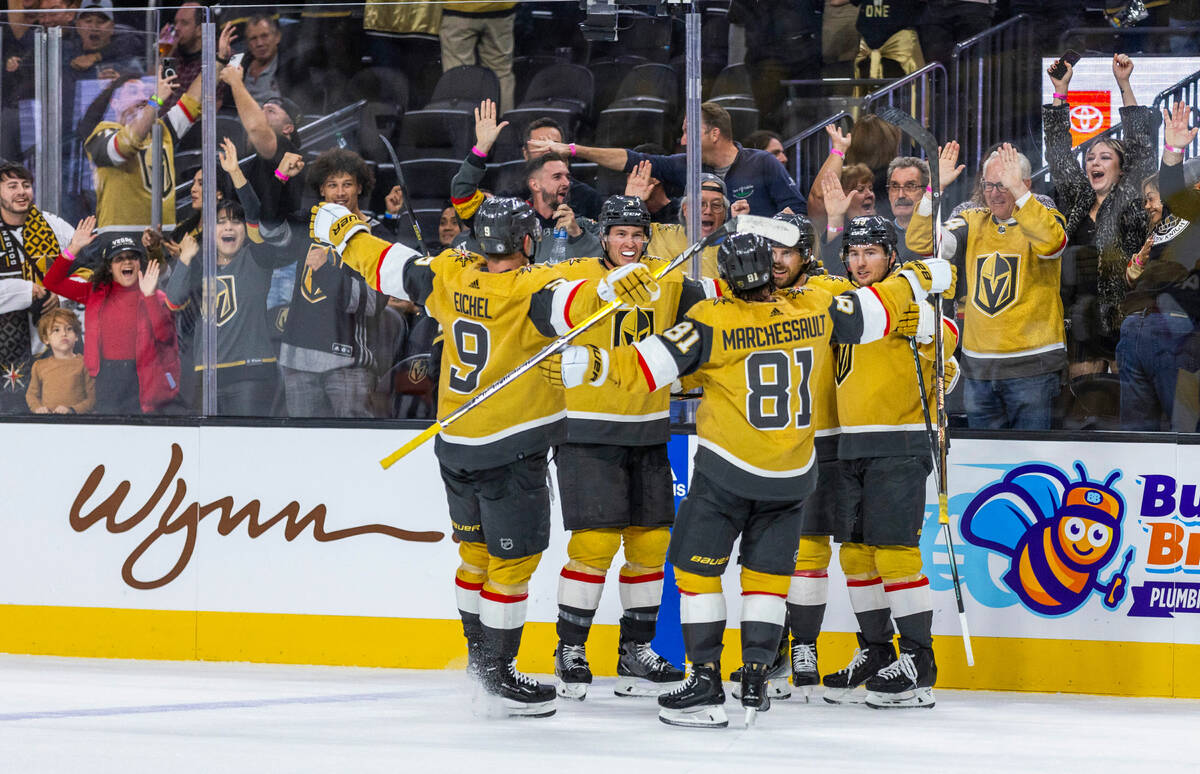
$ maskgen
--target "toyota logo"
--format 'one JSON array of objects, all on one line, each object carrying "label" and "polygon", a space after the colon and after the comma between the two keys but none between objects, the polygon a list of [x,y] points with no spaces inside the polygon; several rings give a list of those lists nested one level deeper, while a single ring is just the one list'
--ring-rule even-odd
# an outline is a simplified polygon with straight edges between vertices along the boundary
[{"label": "toyota logo", "polygon": [[1104,119],[1103,113],[1094,105],[1085,104],[1073,107],[1070,111],[1070,118],[1072,129],[1078,133],[1086,134],[1095,132],[1102,128]]}]

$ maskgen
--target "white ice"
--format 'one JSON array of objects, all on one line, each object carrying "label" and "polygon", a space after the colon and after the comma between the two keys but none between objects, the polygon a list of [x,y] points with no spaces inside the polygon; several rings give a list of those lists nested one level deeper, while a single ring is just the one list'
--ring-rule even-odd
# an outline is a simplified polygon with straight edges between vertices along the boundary
[{"label": "white ice", "polygon": [[729,729],[681,729],[660,724],[653,700],[620,698],[611,695],[611,679],[598,678],[584,703],[559,701],[558,715],[548,719],[480,719],[472,714],[470,685],[463,674],[430,671],[188,662],[159,662],[0,656],[0,770],[6,774],[105,773],[431,772],[617,774],[632,772],[913,771],[1081,772],[1193,770],[1198,749],[1195,731],[1200,701],[937,690],[935,709],[886,710],[778,701],[747,730],[739,703],[728,697]]}]

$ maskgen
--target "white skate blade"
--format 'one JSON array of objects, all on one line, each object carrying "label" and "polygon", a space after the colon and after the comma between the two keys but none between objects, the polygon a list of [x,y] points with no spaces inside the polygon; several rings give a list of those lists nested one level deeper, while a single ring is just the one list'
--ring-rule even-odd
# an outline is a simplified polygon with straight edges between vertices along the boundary
[{"label": "white skate blade", "polygon": [[559,680],[556,691],[558,696],[564,698],[579,701],[583,701],[586,697],[588,687],[588,683],[566,683]]},{"label": "white skate blade", "polygon": [[614,694],[618,696],[646,698],[653,698],[672,691],[681,686],[684,681],[678,681],[662,683],[657,683],[636,677],[618,676],[614,688]]},{"label": "white skate blade", "polygon": [[[767,689],[766,694],[769,699],[787,699],[791,697],[793,691],[791,686],[786,677],[774,678],[767,681]],[[741,699],[741,687],[740,682],[734,682],[731,692],[734,699]]]},{"label": "white skate blade", "polygon": [[861,704],[865,702],[866,698],[866,689],[862,686],[858,686],[853,688],[825,688],[823,697],[825,702],[838,705],[847,704]]},{"label": "white skate blade", "polygon": [[924,687],[895,694],[889,694],[874,692],[867,692],[865,703],[870,707],[876,709],[931,708],[936,705],[931,687]]},{"label": "white skate blade", "polygon": [[660,708],[659,715],[660,722],[674,726],[703,728],[708,727],[728,727],[728,718],[722,705],[702,705],[684,710]]},{"label": "white skate blade", "polygon": [[755,725],[758,712],[755,708],[747,707],[745,710],[745,728],[753,728]]},{"label": "white skate blade", "polygon": [[794,687],[792,691],[791,698],[801,703],[811,703],[815,702],[818,694],[819,685],[805,685],[798,687]]}]

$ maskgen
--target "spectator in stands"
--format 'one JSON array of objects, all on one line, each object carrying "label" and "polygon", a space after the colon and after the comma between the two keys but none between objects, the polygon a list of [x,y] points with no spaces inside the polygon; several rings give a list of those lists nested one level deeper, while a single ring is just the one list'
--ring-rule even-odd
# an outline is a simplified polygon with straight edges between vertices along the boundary
[{"label": "spectator in stands", "polygon": [[75,20],[77,3],[73,0],[42,0],[38,24],[44,27],[71,27]]},{"label": "spectator in stands", "polygon": [[824,0],[824,11],[822,15],[821,44],[823,65],[822,72],[826,77],[850,77],[853,70],[853,63],[859,49],[859,36],[856,29],[858,9],[852,0]]},{"label": "spectator in stands", "polygon": [[864,164],[872,171],[876,207],[885,211],[880,214],[888,215],[887,175],[888,165],[898,154],[902,134],[896,127],[873,114],[869,114],[860,117],[853,125],[853,139],[845,150],[845,161],[846,165],[857,164]]},{"label": "spectator in stands", "polygon": [[449,247],[456,243],[460,234],[464,233],[464,226],[451,203],[447,201],[444,205],[439,219],[438,230],[438,244],[443,248]]},{"label": "spectator in stands", "polygon": [[63,45],[63,60],[75,71],[86,77],[113,78],[124,72],[133,72],[141,75],[145,70],[143,59],[145,52],[145,42],[135,33],[124,25],[115,25],[112,0],[84,0],[76,19],[76,35],[65,41]]},{"label": "spectator in stands", "polygon": [[843,132],[839,126],[831,124],[824,128],[830,139],[830,152],[814,179],[808,202],[809,216],[819,232],[825,218],[825,206],[823,200],[823,181],[827,178],[840,178],[845,185],[851,182],[843,173],[847,165],[868,169],[870,178],[859,169],[853,176],[853,189],[866,179],[872,191],[871,197],[861,196],[852,203],[850,218],[862,214],[872,214],[881,202],[888,201],[887,181],[889,164],[896,155],[900,134],[895,128],[873,115],[866,115],[854,124],[853,133]]},{"label": "spectator in stands", "polygon": [[26,408],[24,393],[29,377],[32,352],[30,332],[41,316],[57,306],[57,299],[42,286],[45,273],[64,245],[69,244],[74,232],[71,226],[55,214],[41,212],[34,203],[33,177],[29,171],[18,164],[0,163],[0,336],[0,413],[24,412]]},{"label": "spectator in stands", "polygon": [[[761,114],[770,120],[783,103],[786,92],[780,81],[818,77],[821,64],[821,46],[819,0],[736,0],[730,7],[730,23],[744,24],[746,48],[745,63],[749,70],[756,104]],[[730,186],[735,198],[739,198],[735,186]]]},{"label": "spectator in stands", "polygon": [[907,247],[905,240],[906,232],[917,204],[930,184],[929,166],[925,160],[910,156],[896,157],[889,165],[887,172],[887,191],[898,239],[897,252],[901,261],[920,260],[920,256]]},{"label": "spectator in stands", "polygon": [[[1031,171],[1028,159],[1006,143],[985,161],[982,186],[988,207],[968,208],[945,223],[941,245],[942,257],[956,262],[959,287],[967,286],[962,345],[966,408],[969,427],[989,429],[1050,429],[1053,399],[1060,392],[1062,373],[1066,366],[1059,260],[1066,242],[1065,219],[1056,209],[1046,207],[1030,193]],[[907,229],[907,247],[920,255],[931,255],[934,246],[931,196],[923,196]],[[939,184],[943,191],[961,174],[957,143],[947,143],[939,156]]]},{"label": "spectator in stands", "polygon": [[269,101],[284,97],[284,72],[280,65],[279,46],[282,36],[278,20],[275,16],[261,13],[250,16],[245,25],[245,32],[247,52],[250,56],[250,62],[242,62],[245,70],[244,81],[247,90],[257,103],[265,105]]},{"label": "spectator in stands", "polygon": [[83,330],[74,312],[60,308],[53,310],[42,317],[37,327],[39,337],[46,348],[46,353],[33,363],[26,399],[30,412],[37,414],[82,414],[91,412],[95,403],[95,391],[94,380],[87,370],[83,357],[75,351]]},{"label": "spectator in stands", "polygon": [[[652,223],[675,224],[680,222],[679,200],[673,199],[666,194],[665,188],[660,181],[651,175],[651,165],[649,161],[642,161],[628,174],[625,194],[642,198],[650,213]],[[634,149],[641,153],[663,155],[663,148],[654,144],[643,144]]]},{"label": "spectator in stands", "polygon": [[[34,35],[33,31],[40,18],[38,0],[8,0],[7,7],[10,13],[0,20],[0,49],[3,53],[2,83],[3,87],[3,105],[16,106],[32,85],[33,65],[32,56]],[[6,156],[7,145],[0,151],[0,156]]]},{"label": "spectator in stands", "polygon": [[955,45],[983,32],[991,27],[995,12],[995,0],[928,0],[919,28],[920,45],[926,61],[942,63],[948,67]]},{"label": "spectator in stands", "polygon": [[173,92],[164,107],[170,107],[184,94],[188,92],[193,82],[199,80],[201,68],[202,29],[203,15],[202,6],[196,2],[184,2],[177,10],[174,17],[176,44],[170,56],[174,58],[176,73],[178,78]]},{"label": "spectator in stands", "polygon": [[1112,62],[1113,74],[1122,95],[1121,121],[1124,140],[1106,138],[1091,143],[1081,170],[1072,148],[1069,108],[1065,98],[1074,69],[1068,64],[1062,78],[1050,77],[1056,94],[1052,104],[1043,107],[1046,153],[1059,207],[1065,215],[1069,245],[1094,248],[1097,254],[1096,288],[1077,288],[1083,295],[1072,308],[1072,376],[1110,370],[1120,326],[1120,306],[1127,289],[1125,271],[1132,256],[1140,250],[1147,237],[1148,223],[1139,186],[1154,170],[1159,115],[1153,108],[1138,106],[1129,82],[1134,66],[1128,55],[1116,54]]},{"label": "spectator in stands", "polygon": [[857,78],[896,78],[914,72],[924,66],[925,62],[916,28],[925,0],[882,0],[875,2],[858,1],[859,9],[856,27],[861,39],[854,65]]},{"label": "spectator in stands", "polygon": [[[538,242],[534,256],[534,262],[544,262],[550,257],[554,247],[553,231],[559,225],[567,230],[566,258],[597,256],[603,254],[595,223],[586,218],[578,218],[570,205],[571,182],[565,157],[548,149],[557,146],[569,151],[568,146],[546,140],[530,140],[532,158],[526,165],[526,183],[530,193],[529,203],[537,214],[542,227],[542,237]],[[451,200],[462,222],[470,224],[485,195],[478,187],[486,171],[486,158],[507,122],[496,123],[496,105],[490,100],[484,100],[475,111],[475,144],[451,182]]]},{"label": "spectator in stands", "polygon": [[[565,143],[566,136],[561,126],[554,119],[543,117],[529,122],[526,126],[522,143],[522,156],[527,162],[536,156],[549,152],[545,150],[535,154],[531,149],[531,141],[535,140],[556,143]],[[604,198],[591,186],[572,177],[569,198],[575,211],[578,215],[592,219],[598,217]],[[522,198],[528,197],[529,193],[522,172],[517,172],[514,177],[502,178],[497,186],[498,190]],[[503,122],[499,125],[503,127],[508,122]]]},{"label": "spectator in stands", "polygon": [[500,84],[500,110],[501,114],[515,107],[514,98],[515,79],[513,73],[514,36],[513,31],[516,2],[460,2],[444,6],[439,34],[443,72],[458,66],[479,64],[495,73]]},{"label": "spectator in stands", "polygon": [[[218,289],[216,329],[217,413],[230,416],[270,416],[279,386],[277,359],[268,329],[267,298],[272,272],[276,267],[295,260],[288,252],[291,231],[281,222],[261,219],[258,196],[238,167],[236,147],[225,137],[219,150],[219,164],[234,186],[235,194],[218,202],[216,231],[203,237],[216,240]],[[180,242],[179,262],[165,285],[166,296],[174,311],[202,305],[203,263],[196,260],[201,244],[189,233]],[[204,326],[195,325],[193,352],[200,352]],[[207,363],[197,362],[194,371],[202,374]],[[200,405],[200,395],[195,395],[194,407]]]},{"label": "spectator in stands", "polygon": [[[689,244],[687,223],[689,211],[687,196],[680,200],[677,224],[652,221],[650,239],[646,247],[646,254],[670,260],[685,250]],[[726,194],[724,183],[717,175],[702,172],[700,183],[701,197],[699,232],[702,239],[724,224],[730,214],[731,206]],[[655,182],[650,176],[650,162],[643,160],[627,178],[626,195],[647,199],[654,196]],[[707,277],[718,277],[716,260],[718,245],[711,245],[702,252],[700,258],[701,274]]]},{"label": "spectator in stands", "polygon": [[[760,150],[744,148],[732,139],[732,125],[728,112],[716,103],[706,102],[701,105],[701,151],[703,171],[715,174],[722,178],[732,201],[747,200],[751,214],[769,216],[784,210],[800,214],[806,212],[805,201],[786,171],[771,154]],[[566,156],[574,155],[607,168],[629,173],[643,160],[651,161],[653,176],[672,189],[682,190],[686,183],[686,154],[682,153],[667,156],[642,154],[618,148],[599,148],[531,140],[532,149],[540,152],[546,150]],[[686,137],[686,118],[682,135]]]},{"label": "spectator in stands", "polygon": [[[379,319],[387,305],[387,297],[369,287],[359,274],[342,265],[337,254],[313,244],[299,265],[280,352],[289,417],[370,417],[368,395],[374,387],[375,352],[366,344],[372,328],[379,325]],[[336,147],[322,154],[311,164],[309,178],[320,200],[341,204],[374,229],[380,224],[364,216],[359,206],[374,184],[373,174],[360,155]],[[382,365],[385,372],[391,366],[391,362]]]},{"label": "spectator in stands", "polygon": [[[1188,105],[1178,101],[1172,114],[1164,110],[1164,144],[1176,150],[1165,150],[1159,172],[1142,186],[1152,229],[1144,247],[1131,260],[1127,274],[1133,286],[1121,308],[1125,316],[1116,350],[1121,390],[1121,427],[1126,430],[1196,432],[1197,422],[1194,412],[1200,404],[1200,392],[1195,388],[1200,372],[1198,331],[1200,327],[1200,284],[1196,280],[1200,267],[1200,202],[1200,160],[1183,165],[1181,149],[1190,146],[1198,130],[1188,127]],[[1189,394],[1176,400],[1180,384]]]},{"label": "spectator in stands", "polygon": [[196,79],[185,94],[159,119],[159,108],[169,98],[175,84],[175,78],[163,79],[160,72],[156,91],[152,93],[142,81],[132,76],[123,76],[105,89],[88,110],[80,127],[91,126],[97,116],[103,116],[110,103],[116,115],[116,121],[98,121],[87,136],[84,146],[88,157],[96,167],[97,220],[102,231],[125,231],[137,237],[150,224],[152,188],[148,173],[152,166],[151,127],[156,120],[162,124],[163,218],[165,226],[173,224],[175,212],[175,180],[174,145],[195,124],[200,114],[200,81]]},{"label": "spectator in stands", "polygon": [[848,276],[848,267],[844,264],[842,253],[844,226],[848,219],[865,215],[875,215],[873,192],[870,183],[870,171],[865,165],[855,164],[843,168],[840,179],[827,173],[817,182],[821,187],[826,210],[826,227],[820,242],[820,252],[824,268],[830,273],[844,276]]},{"label": "spectator in stands", "polygon": [[90,216],[79,222],[68,247],[57,258],[45,276],[46,289],[85,305],[85,325],[84,359],[88,372],[95,380],[95,414],[128,414],[153,413],[173,401],[178,394],[180,370],[175,324],[164,293],[157,289],[160,268],[158,260],[148,262],[145,249],[137,238],[122,234],[105,237],[101,263],[89,281],[79,276],[70,276],[75,257],[97,237],[95,217]]},{"label": "spectator in stands", "polygon": [[781,136],[770,130],[760,129],[745,137],[745,147],[766,151],[775,157],[786,169],[788,162],[788,157],[784,149]]}]

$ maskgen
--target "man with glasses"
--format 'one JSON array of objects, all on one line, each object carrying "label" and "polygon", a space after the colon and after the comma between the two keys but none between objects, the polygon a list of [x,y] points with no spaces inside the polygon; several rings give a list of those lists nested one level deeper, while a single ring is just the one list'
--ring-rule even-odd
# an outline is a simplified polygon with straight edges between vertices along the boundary
[{"label": "man with glasses", "polygon": [[894,158],[890,163],[887,172],[887,191],[893,217],[893,223],[898,235],[897,251],[901,262],[920,259],[919,255],[910,250],[905,243],[905,235],[917,205],[929,184],[929,167],[925,160],[910,155]]},{"label": "man with glasses", "polygon": [[[1058,210],[1044,205],[1030,191],[1031,174],[1029,160],[1006,142],[984,163],[981,187],[985,206],[967,208],[944,223],[941,255],[954,261],[966,283],[962,352],[965,398],[969,427],[991,429],[1050,429],[1053,398],[1058,394],[1067,363],[1060,284],[1061,269],[1059,258],[1067,242],[1064,217]],[[907,247],[921,255],[933,254],[932,202],[928,196],[921,198],[907,232]],[[952,142],[943,147],[939,160],[939,182],[943,191],[964,169],[957,165],[958,145]]]}]

